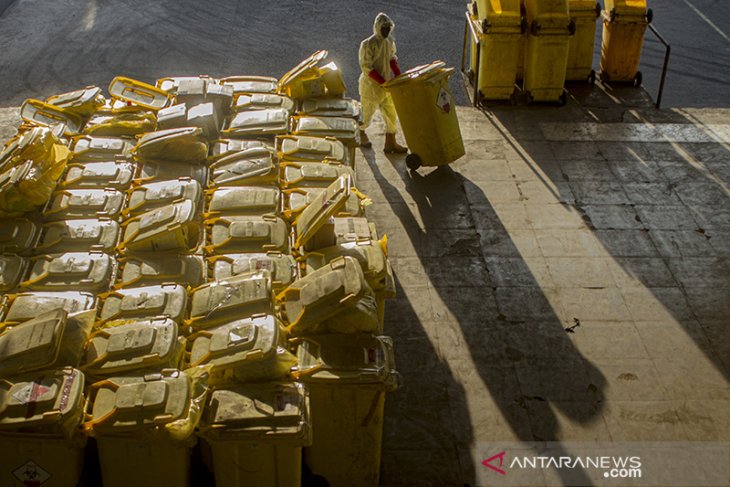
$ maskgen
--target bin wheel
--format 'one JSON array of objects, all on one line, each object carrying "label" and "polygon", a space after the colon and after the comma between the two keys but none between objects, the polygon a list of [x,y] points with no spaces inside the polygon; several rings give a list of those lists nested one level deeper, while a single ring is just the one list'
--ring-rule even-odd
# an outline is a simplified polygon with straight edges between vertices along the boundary
[{"label": "bin wheel", "polygon": [[422,162],[420,156],[416,155],[418,154],[411,153],[406,156],[405,160],[406,164],[407,167],[412,170],[416,170],[421,167]]},{"label": "bin wheel", "polygon": [[568,99],[568,95],[567,91],[564,90],[561,94],[558,100],[558,101],[561,106],[565,106],[567,103]]},{"label": "bin wheel", "polygon": [[653,18],[653,10],[650,8],[648,8],[646,14],[646,20],[647,24],[650,24],[652,22]]},{"label": "bin wheel", "polygon": [[594,86],[596,81],[596,74],[595,70],[591,70],[589,75],[588,78],[588,83],[592,86]]},{"label": "bin wheel", "polygon": [[597,1],[595,8],[596,16],[597,18],[600,17],[602,9],[601,4],[598,2]]},{"label": "bin wheel", "polygon": [[541,25],[538,21],[534,20],[533,20],[531,24],[530,29],[531,34],[535,36],[539,35],[539,33],[541,29]]},{"label": "bin wheel", "polygon": [[602,83],[605,83],[609,81],[610,80],[609,76],[606,72],[602,71],[599,74],[599,78]]},{"label": "bin wheel", "polygon": [[574,35],[576,32],[576,25],[575,21],[571,19],[570,23],[568,25],[568,32],[571,34],[569,35]]},{"label": "bin wheel", "polygon": [[637,72],[633,80],[633,83],[635,87],[638,87],[642,85],[643,76],[642,75],[641,71],[637,71]]}]

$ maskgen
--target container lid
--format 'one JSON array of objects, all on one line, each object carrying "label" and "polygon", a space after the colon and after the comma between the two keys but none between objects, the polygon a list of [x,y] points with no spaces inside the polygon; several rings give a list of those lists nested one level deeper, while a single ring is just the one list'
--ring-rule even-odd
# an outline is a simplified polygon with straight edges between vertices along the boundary
[{"label": "container lid", "polygon": [[103,217],[116,218],[120,212],[124,201],[124,194],[117,190],[110,188],[106,189],[68,189],[55,192],[49,205],[43,215],[46,220],[61,220],[66,219]]},{"label": "container lid", "polygon": [[346,256],[332,261],[325,266],[299,279],[284,291],[285,307],[291,331],[304,332],[308,326],[315,325],[347,308],[355,305],[357,300],[370,290],[364,280],[364,276],[359,263],[351,257]]},{"label": "container lid", "polygon": [[92,384],[93,403],[90,424],[94,431],[100,434],[111,434],[129,432],[136,430],[157,428],[186,417],[188,413],[192,390],[190,379],[184,374],[176,371],[169,374],[153,374],[143,377],[116,377]]},{"label": "container lid", "polygon": [[67,289],[82,291],[98,292],[109,289],[116,266],[115,258],[100,252],[67,252],[69,253],[37,256],[32,259],[33,265],[28,279],[22,282],[20,286],[31,290],[44,291],[49,291]]},{"label": "container lid", "polygon": [[202,188],[200,183],[190,178],[185,178],[148,183],[134,188],[130,192],[126,211],[132,214],[137,214],[152,210],[159,207],[177,202],[186,199],[199,203],[202,196]]},{"label": "container lid", "polygon": [[224,157],[229,156],[235,153],[255,148],[265,148],[273,152],[273,147],[268,143],[264,141],[256,140],[228,139],[221,139],[211,143],[209,158],[212,163]]},{"label": "container lid", "polygon": [[213,391],[201,425],[201,433],[210,440],[232,440],[251,439],[279,441],[290,439],[298,439],[301,447],[305,445],[309,436],[309,407],[307,395],[303,385],[295,382],[270,382],[243,385],[235,388],[217,390]]},{"label": "container lid", "polygon": [[146,320],[137,320],[114,322],[112,326],[100,329],[89,338],[83,369],[88,374],[96,377],[118,375],[134,370],[153,368],[159,369],[177,366],[182,352],[182,344],[178,337],[178,325],[169,318],[154,318]]},{"label": "container lid", "polygon": [[8,292],[15,288],[23,277],[28,267],[29,262],[27,258],[21,257],[14,255],[0,255],[0,292]]},{"label": "container lid", "polygon": [[180,83],[184,81],[199,80],[201,79],[207,82],[215,81],[207,75],[200,75],[198,76],[168,77],[161,78],[156,80],[155,86],[163,91],[168,92],[175,92],[180,85]]},{"label": "container lid", "polygon": [[347,174],[339,177],[322,192],[321,196],[310,203],[301,213],[294,224],[295,236],[294,247],[301,248],[320,229],[328,219],[336,214],[345,204],[350,195],[351,187],[351,179]]},{"label": "container lid", "polygon": [[417,66],[406,71],[400,75],[386,82],[383,86],[386,89],[398,86],[402,84],[417,81],[422,82],[446,75],[447,76],[453,72],[453,68],[446,69],[444,61],[434,61],[434,63]]},{"label": "container lid", "polygon": [[123,240],[121,246],[130,250],[185,250],[196,246],[197,239],[184,242],[178,242],[181,248],[170,247],[169,242],[170,237],[169,233],[193,224],[196,214],[196,205],[190,200],[187,199],[152,210],[127,220]]},{"label": "container lid", "polygon": [[273,151],[263,148],[251,148],[222,158],[210,164],[211,180],[217,186],[232,185],[249,185],[272,184],[276,183],[278,176],[278,167],[275,160]]},{"label": "container lid", "polygon": [[283,87],[294,82],[299,78],[305,76],[310,76],[313,71],[316,73],[317,64],[326,58],[329,52],[325,50],[318,50],[310,56],[302,61],[279,79],[279,86]]},{"label": "container lid", "polygon": [[187,303],[187,294],[184,287],[176,284],[166,284],[164,285],[122,289],[111,292],[106,298],[100,314],[100,320],[105,321],[118,319],[137,318],[141,319],[159,317],[168,317],[175,321],[180,322],[185,311]]},{"label": "container lid", "polygon": [[294,136],[287,135],[277,137],[277,142],[282,160],[303,160],[320,161],[326,159],[331,159],[339,161],[343,161],[346,156],[344,145],[339,141],[332,137]]},{"label": "container lid", "polygon": [[208,146],[204,136],[203,129],[198,127],[181,127],[147,133],[140,138],[138,143],[134,150],[135,155],[142,161],[153,160],[168,160],[192,163],[204,163],[207,158]]},{"label": "container lid", "polygon": [[246,252],[284,251],[288,249],[289,228],[281,218],[268,215],[262,216],[224,216],[207,220],[210,230],[210,244],[207,248],[211,253]]},{"label": "container lid", "polygon": [[281,202],[279,189],[274,187],[260,187],[247,186],[243,187],[223,187],[213,190],[210,194],[208,209],[209,213],[225,214],[248,215],[278,214],[280,211]]},{"label": "container lid", "polygon": [[358,119],[362,118],[362,107],[359,101],[347,98],[310,98],[302,101],[300,113],[312,115],[323,116],[344,117]]},{"label": "container lid", "polygon": [[108,90],[113,98],[126,101],[153,110],[158,110],[165,107],[168,102],[168,94],[160,89],[148,84],[128,78],[122,77],[117,77],[112,80]]},{"label": "container lid", "polygon": [[58,126],[62,126],[64,135],[75,135],[80,132],[83,123],[80,117],[54,105],[33,99],[28,99],[22,105],[20,109],[20,115],[22,119],[28,122],[50,128]]},{"label": "container lid", "polygon": [[136,167],[135,163],[129,162],[85,162],[83,163],[72,163],[68,165],[67,173],[60,185],[65,188],[90,189],[96,189],[108,187],[116,189],[127,189],[131,183]]},{"label": "container lid", "polygon": [[[47,372],[31,381],[14,382],[6,380],[0,381],[0,430],[26,430],[30,428],[40,431],[47,430],[59,433],[58,428],[63,428],[69,437],[79,427],[81,420],[84,374],[78,370],[69,367],[55,371]],[[71,417],[77,417],[78,421],[67,422]]]},{"label": "container lid", "polygon": [[100,96],[103,101],[103,97],[101,88],[94,86],[90,86],[83,89],[52,96],[47,98],[46,102],[64,109],[79,107],[85,104],[96,101]]},{"label": "container lid", "polygon": [[140,174],[136,181],[142,183],[169,180],[176,180],[182,177],[188,177],[196,181],[202,185],[205,185],[207,181],[207,167],[204,165],[182,164],[171,161],[159,161],[149,162],[142,163],[140,170]]},{"label": "container lid", "polygon": [[241,319],[199,332],[189,338],[192,342],[190,361],[190,367],[207,364],[211,364],[217,369],[233,368],[255,362],[266,360],[276,353],[279,341],[280,323],[273,315],[261,315]]},{"label": "container lid", "polygon": [[0,376],[5,377],[16,375],[30,371],[49,368],[55,363],[59,353],[62,339],[66,325],[68,314],[63,308],[41,314],[37,317],[5,330],[0,336]]},{"label": "container lid", "polygon": [[358,138],[358,123],[355,119],[342,117],[310,116],[294,116],[294,120],[292,133],[299,135],[333,136],[343,140],[352,141]]},{"label": "container lid", "polygon": [[275,93],[277,89],[277,78],[261,76],[232,76],[223,78],[220,80],[221,84],[233,86],[234,94],[243,93]]},{"label": "container lid", "polygon": [[49,253],[63,250],[74,251],[83,251],[94,250],[111,251],[116,245],[120,230],[119,224],[115,221],[103,218],[93,219],[68,220],[57,222],[51,222],[43,225],[43,236],[36,251]]},{"label": "container lid", "polygon": [[284,166],[284,177],[282,183],[287,187],[324,187],[328,186],[339,177],[343,175],[349,175],[352,181],[354,178],[354,171],[349,167],[338,164],[330,164],[309,162],[311,163],[286,163]]},{"label": "container lid", "polygon": [[5,324],[18,323],[37,317],[41,314],[60,309],[64,310],[69,314],[73,314],[89,310],[93,310],[97,304],[97,299],[95,295],[87,292],[78,292],[66,291],[64,292],[27,292],[15,294],[11,302],[9,310],[5,318]]},{"label": "container lid", "polygon": [[[299,187],[290,189],[285,192],[285,198],[284,217],[292,219],[306,207],[318,198],[324,190],[324,188],[316,187]],[[361,203],[361,198],[355,193],[351,193],[344,206],[334,215],[339,216],[359,216],[363,214],[363,207]]]},{"label": "container lid", "polygon": [[116,137],[99,137],[86,135],[74,138],[71,148],[73,155],[73,160],[77,162],[90,161],[96,160],[105,161],[123,159],[131,159],[132,144],[129,139],[125,139]]},{"label": "container lid", "polygon": [[270,108],[260,110],[242,111],[235,114],[232,118],[223,132],[240,135],[241,134],[271,134],[286,133],[290,114],[288,110],[281,108]]},{"label": "container lid", "polygon": [[24,218],[0,218],[0,252],[5,253],[22,253],[34,247],[40,232],[39,226],[31,220]]},{"label": "container lid", "polygon": [[285,96],[269,93],[242,93],[237,96],[233,107],[235,111],[252,110],[256,110],[268,108],[283,108],[290,112],[294,109],[294,101],[290,98]]},{"label": "container lid", "polygon": [[148,256],[131,255],[123,259],[123,267],[121,279],[121,286],[126,287],[155,284],[174,283],[193,288],[199,286],[205,281],[206,265],[203,256],[184,254],[153,254]]},{"label": "container lid", "polygon": [[262,253],[228,254],[208,258],[213,264],[214,279],[219,280],[246,273],[265,270],[270,271],[273,289],[281,289],[291,284],[298,275],[296,261],[292,255],[275,252]]},{"label": "container lid", "polygon": [[364,334],[327,334],[302,338],[297,348],[297,355],[301,380],[306,383],[354,383],[381,384],[392,387],[397,384],[392,341],[389,337],[375,336]]},{"label": "container lid", "polygon": [[269,271],[260,271],[240,275],[225,279],[204,284],[193,291],[191,299],[190,321],[193,326],[199,327],[199,322],[209,326],[234,318],[248,317],[258,314],[272,314],[273,296]]}]

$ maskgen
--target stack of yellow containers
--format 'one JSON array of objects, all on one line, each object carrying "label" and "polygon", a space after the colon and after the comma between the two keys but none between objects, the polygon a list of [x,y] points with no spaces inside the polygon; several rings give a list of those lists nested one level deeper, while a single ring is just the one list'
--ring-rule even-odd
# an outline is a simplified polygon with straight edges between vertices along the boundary
[{"label": "stack of yellow containers", "polygon": [[361,110],[358,102],[344,97],[344,84],[335,64],[319,65],[327,53],[321,50],[279,80],[258,76],[161,78],[155,86],[119,76],[110,83],[108,101],[97,86],[27,103],[20,110],[25,123],[0,154],[0,374],[0,444],[8,454],[0,458],[4,485],[36,481],[61,486],[75,486],[83,476],[83,450],[88,436],[96,442],[104,485],[190,485],[191,447],[203,437],[201,452],[219,485],[299,486],[304,446],[310,470],[336,485],[373,484],[378,478],[384,392],[397,385],[391,341],[382,335],[384,300],[395,294],[385,241],[363,214],[369,200],[356,189],[353,167]]}]

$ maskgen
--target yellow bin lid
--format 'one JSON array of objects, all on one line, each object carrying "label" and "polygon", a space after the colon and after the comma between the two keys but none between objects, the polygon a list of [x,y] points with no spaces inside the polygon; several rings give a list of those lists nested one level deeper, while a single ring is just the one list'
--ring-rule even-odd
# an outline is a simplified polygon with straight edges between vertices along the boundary
[{"label": "yellow bin lid", "polygon": [[265,270],[270,271],[273,290],[280,290],[290,285],[298,277],[298,265],[293,256],[279,252],[268,252],[266,253],[249,253],[227,254],[209,257],[213,270],[213,276],[215,280],[222,280],[233,276]]}]

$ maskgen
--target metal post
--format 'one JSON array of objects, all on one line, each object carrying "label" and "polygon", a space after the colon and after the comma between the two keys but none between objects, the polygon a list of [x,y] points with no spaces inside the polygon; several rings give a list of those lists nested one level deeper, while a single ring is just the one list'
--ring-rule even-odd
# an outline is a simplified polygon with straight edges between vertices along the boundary
[{"label": "metal post", "polygon": [[666,48],[659,89],[655,106],[657,109],[660,108],[660,105],[663,93],[666,76],[668,68],[668,64],[670,56],[671,51],[671,47],[669,44],[654,27],[651,23],[648,26],[650,30]]}]

